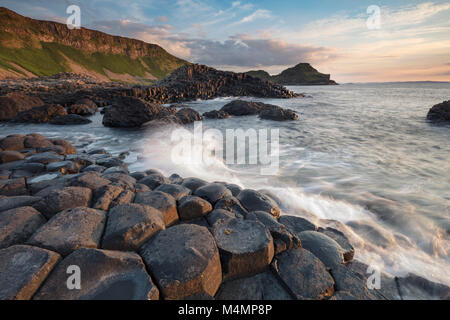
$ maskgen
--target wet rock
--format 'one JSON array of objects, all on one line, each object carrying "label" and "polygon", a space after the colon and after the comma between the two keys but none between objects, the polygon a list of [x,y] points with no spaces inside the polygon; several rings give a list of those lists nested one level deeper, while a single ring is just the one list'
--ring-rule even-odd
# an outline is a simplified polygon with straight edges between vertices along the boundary
[{"label": "wet rock", "polygon": [[26,183],[24,178],[18,178],[14,179],[0,180],[0,195],[7,196],[13,196],[28,195],[29,193],[26,187]]},{"label": "wet rock", "polygon": [[92,110],[96,112],[98,111],[98,105],[93,101],[87,98],[82,98],[84,99],[77,100],[75,103],[75,105],[84,105],[88,107]]},{"label": "wet rock", "polygon": [[94,109],[87,105],[78,103],[70,106],[67,111],[68,111],[69,114],[74,114],[82,116],[91,116],[95,114],[98,110],[98,108],[96,109]]},{"label": "wet rock", "polygon": [[26,158],[27,163],[39,163],[47,165],[48,164],[54,162],[59,162],[64,161],[64,157],[55,153],[50,151],[50,152],[37,153]]},{"label": "wet rock", "polygon": [[[159,300],[159,295],[158,290],[147,273],[142,260],[136,253],[111,251],[105,250],[81,248],[64,259],[53,271],[47,280],[32,299],[38,300]],[[81,290],[69,290],[66,284],[68,278],[67,269],[73,265],[79,266],[81,273]]]},{"label": "wet rock", "polygon": [[49,190],[62,189],[69,186],[70,180],[75,175],[65,175],[63,176],[58,173],[52,173],[48,174],[46,173],[32,178],[27,181],[29,189],[30,189],[32,194],[36,196],[45,196],[41,194],[48,195]]},{"label": "wet rock", "polygon": [[0,148],[4,151],[19,151],[25,148],[24,143],[25,136],[23,135],[10,135],[0,140]]},{"label": "wet rock", "polygon": [[333,295],[334,289],[334,282],[332,277],[327,270],[325,266],[317,257],[307,250],[301,248],[286,251],[277,256],[272,264],[273,268],[281,279],[290,292],[296,299],[303,300],[307,299],[322,300]]},{"label": "wet rock", "polygon": [[161,185],[170,183],[170,181],[162,175],[160,174],[151,174],[140,180],[139,181],[140,185],[141,184],[147,185],[152,191]]},{"label": "wet rock", "polygon": [[75,177],[70,181],[70,185],[73,186],[88,188],[94,190],[107,185],[111,183],[111,181],[100,176],[100,174],[96,172],[86,172],[88,173],[83,173]]},{"label": "wet rock", "polygon": [[104,166],[108,168],[115,167],[126,167],[126,164],[121,160],[117,158],[113,158],[110,157],[106,158],[97,159],[95,164]]},{"label": "wet rock", "polygon": [[345,234],[340,231],[333,228],[329,228],[323,229],[324,228],[319,228],[319,232],[320,232],[326,235],[337,242],[343,250],[344,260],[346,262],[352,261],[354,256],[355,251],[349,240],[345,235]]},{"label": "wet rock", "polygon": [[24,111],[16,115],[12,120],[13,122],[24,123],[46,123],[53,119],[57,117],[66,116],[67,114],[66,110],[61,105],[55,104],[48,104],[40,107],[36,107],[26,111]]},{"label": "wet rock", "polygon": [[24,147],[26,148],[30,148],[35,149],[40,148],[49,147],[53,146],[53,143],[44,137],[40,135],[27,135],[24,140]]},{"label": "wet rock", "polygon": [[343,251],[337,242],[332,239],[324,234],[318,232],[312,231],[305,231],[298,234],[299,239],[300,238],[303,248],[311,252],[318,258],[323,262],[326,267],[331,269],[344,263]]},{"label": "wet rock", "polygon": [[278,218],[280,214],[280,209],[274,200],[265,195],[258,192],[254,190],[247,189],[242,191],[237,197],[241,204],[249,211],[265,211]]},{"label": "wet rock", "polygon": [[81,170],[81,172],[96,172],[101,173],[105,171],[106,169],[106,167],[98,165],[89,165]]},{"label": "wet rock", "polygon": [[94,202],[93,208],[101,210],[108,211],[113,200],[114,200],[123,192],[123,188],[118,186],[112,185],[106,185],[104,186],[99,188],[94,191],[94,199],[93,204]]},{"label": "wet rock", "polygon": [[87,155],[79,154],[71,154],[73,155],[68,155],[66,158],[66,160],[72,161],[76,163],[81,167],[85,167],[89,166],[94,165],[96,164],[96,160],[92,157]]},{"label": "wet rock", "polygon": [[30,299],[46,278],[60,259],[60,255],[52,251],[25,245],[17,245],[4,249],[0,249],[0,300],[26,300]]},{"label": "wet rock", "polygon": [[251,300],[292,300],[292,298],[275,276],[274,276],[270,270],[264,272],[251,277],[229,281],[224,283],[219,290],[216,296],[216,300],[240,301]]},{"label": "wet rock", "polygon": [[140,252],[142,257],[153,276],[159,288],[164,299],[173,300],[201,294],[206,294],[210,296],[214,296],[218,289],[222,281],[222,273],[218,249],[210,232],[206,228],[190,224],[181,224],[160,232],[146,243],[142,248]]},{"label": "wet rock", "polygon": [[187,196],[191,194],[191,190],[187,188],[177,184],[163,184],[161,185],[154,190],[164,192],[171,195],[172,196],[178,201]]},{"label": "wet rock", "polygon": [[18,166],[17,169],[19,171],[23,171],[28,172],[34,175],[34,174],[38,174],[43,172],[46,170],[46,166],[44,164],[40,163],[30,163],[26,162]]},{"label": "wet rock", "polygon": [[115,100],[113,104],[105,110],[103,121],[103,125],[109,127],[140,127],[145,123],[154,120],[163,107],[159,105],[147,103],[143,100],[133,97],[120,97]]},{"label": "wet rock", "polygon": [[274,247],[272,237],[267,229],[260,222],[237,219],[232,219],[215,224],[213,230],[213,234],[220,252],[225,279],[231,279],[253,275],[263,271],[270,263],[274,255]]},{"label": "wet rock", "polygon": [[120,186],[125,189],[132,190],[134,190],[136,182],[136,180],[132,177],[126,174],[120,173],[110,173],[108,174],[104,174],[103,177],[104,178],[111,181],[112,182],[116,185]]},{"label": "wet rock", "polygon": [[195,196],[186,196],[179,201],[178,210],[179,215],[181,220],[190,220],[205,216],[213,210],[212,205],[207,201],[199,197]]},{"label": "wet rock", "polygon": [[146,192],[147,192],[151,191],[149,187],[145,185],[141,184],[140,185],[139,183],[135,185],[135,193]]},{"label": "wet rock", "polygon": [[146,177],[148,175],[144,172],[134,172],[130,174],[130,175],[138,181]]},{"label": "wet rock", "polygon": [[256,102],[251,102],[240,100],[235,100],[231,102],[230,102],[220,109],[220,111],[228,114],[234,116],[238,116],[255,115],[259,113],[263,104]]},{"label": "wet rock", "polygon": [[175,116],[180,120],[182,124],[187,124],[192,123],[196,121],[202,121],[203,119],[201,115],[196,111],[190,108],[183,108],[177,112]]},{"label": "wet rock", "polygon": [[248,212],[241,204],[237,198],[233,197],[226,197],[217,202],[214,208],[216,209],[220,209],[228,211],[233,213],[237,216],[241,217],[245,217],[246,216]]},{"label": "wet rock", "polygon": [[182,184],[184,179],[179,175],[177,174],[172,174],[169,178],[169,179],[172,184],[176,184],[180,185]]},{"label": "wet rock", "polygon": [[281,209],[283,206],[282,200],[273,192],[269,190],[265,189],[261,189],[257,191],[267,196],[276,202]]},{"label": "wet rock", "polygon": [[260,119],[270,120],[277,121],[287,121],[298,120],[298,115],[292,110],[288,109],[284,109],[280,107],[276,106],[266,106],[260,111],[259,116]]},{"label": "wet rock", "polygon": [[229,189],[232,193],[233,197],[236,197],[242,190],[243,189],[239,186],[235,184],[225,184],[225,187]]},{"label": "wet rock", "polygon": [[21,92],[14,92],[0,97],[0,121],[5,121],[10,120],[19,113],[36,107],[41,106],[44,104],[42,100],[36,97],[27,96],[27,95]]},{"label": "wet rock", "polygon": [[218,222],[237,218],[236,214],[232,213],[232,212],[221,209],[216,209],[206,216],[206,218],[208,223],[212,228]]},{"label": "wet rock", "polygon": [[232,195],[231,191],[226,188],[223,184],[217,183],[211,183],[213,184],[208,184],[200,187],[195,190],[194,195],[204,199],[211,203],[213,205],[214,205],[220,200],[224,198],[231,197]]},{"label": "wet rock", "polygon": [[131,203],[134,201],[135,193],[129,190],[124,190],[118,197],[111,202],[110,209],[113,208],[118,205],[126,204]]},{"label": "wet rock", "polygon": [[408,274],[406,277],[398,278],[397,279],[398,286],[400,294],[403,300],[450,300],[450,288],[442,284],[436,283],[428,280],[419,276],[412,274]]},{"label": "wet rock", "polygon": [[18,207],[20,208],[11,209],[6,211],[0,212],[0,230],[2,231],[0,234],[0,248],[5,248],[17,244],[25,243],[32,234],[47,221],[38,211],[31,207]]},{"label": "wet rock", "polygon": [[51,120],[50,121],[51,124],[56,125],[79,125],[88,124],[92,122],[91,120],[82,116],[73,114],[67,114],[69,115],[55,117]]},{"label": "wet rock", "polygon": [[135,199],[135,203],[146,205],[150,206],[161,211],[166,227],[170,226],[179,220],[176,203],[176,200],[172,196],[167,194],[163,192],[155,191],[151,191],[149,192],[143,192],[137,193]]},{"label": "wet rock", "polygon": [[301,243],[299,238],[289,232],[284,225],[280,224],[273,216],[266,212],[262,211],[257,211],[255,212],[251,212],[246,215],[246,219],[251,220],[258,221],[265,225],[265,226],[270,232],[274,240],[275,251],[275,255],[287,250],[290,249],[301,247]]},{"label": "wet rock", "polygon": [[80,187],[67,187],[63,189],[57,189],[50,191],[48,195],[41,200],[32,206],[40,212],[48,219],[49,219],[59,212],[68,209],[79,207],[88,207],[91,201],[92,193],[91,189]]},{"label": "wet rock", "polygon": [[24,159],[25,157],[22,153],[15,151],[2,151],[4,152],[0,152],[0,163],[5,163],[12,162]]},{"label": "wet rock", "polygon": [[46,224],[33,234],[28,243],[35,246],[45,248],[60,253],[63,257],[80,248],[98,248],[106,221],[106,213],[102,211],[83,207],[68,209],[57,214],[46,223]]},{"label": "wet rock", "polygon": [[319,228],[316,225],[305,219],[300,217],[294,216],[283,215],[279,218],[279,222],[287,227],[288,230],[292,233],[298,236],[301,232],[308,231],[315,231]]},{"label": "wet rock", "polygon": [[0,199],[0,212],[16,208],[30,206],[42,199],[40,197],[28,196],[14,196],[12,197],[6,197],[2,199]]},{"label": "wet rock", "polygon": [[188,178],[184,179],[182,184],[181,185],[190,189],[193,193],[199,188],[203,186],[207,185],[207,182],[201,179],[195,178]]},{"label": "wet rock", "polygon": [[211,119],[227,119],[231,117],[231,115],[224,111],[220,110],[215,110],[211,111],[203,113],[203,117]]},{"label": "wet rock", "polygon": [[59,146],[63,148],[64,150],[64,154],[68,155],[72,155],[76,154],[77,151],[69,141],[60,139],[53,139],[49,140],[56,146]]},{"label": "wet rock", "polygon": [[439,121],[448,122],[450,121],[450,99],[449,101],[445,101],[432,107],[429,111],[427,118],[429,120],[439,122]]},{"label": "wet rock", "polygon": [[102,247],[106,249],[124,251],[137,251],[147,240],[158,232],[165,229],[165,225],[160,211],[149,206],[136,204],[125,204],[114,207],[109,213],[105,234],[102,243]]},{"label": "wet rock", "polygon": [[59,162],[53,162],[49,164],[46,168],[48,172],[60,172],[63,174],[70,174],[77,173],[79,169],[75,163],[71,161],[63,161]]},{"label": "wet rock", "polygon": [[120,173],[128,175],[129,173],[127,169],[122,167],[109,167],[111,168],[107,168],[103,173],[104,175],[107,174],[116,173]]}]

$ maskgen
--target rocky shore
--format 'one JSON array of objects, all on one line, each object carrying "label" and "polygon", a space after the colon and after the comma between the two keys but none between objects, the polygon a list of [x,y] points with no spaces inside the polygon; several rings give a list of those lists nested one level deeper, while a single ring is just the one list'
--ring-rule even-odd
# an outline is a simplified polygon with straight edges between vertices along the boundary
[{"label": "rocky shore", "polygon": [[449,101],[445,101],[432,107],[429,111],[428,116],[427,114],[427,119],[434,122],[450,122],[450,99]]},{"label": "rocky shore", "polygon": [[[168,178],[154,168],[142,172],[129,172],[122,156],[115,157],[103,150],[76,150],[69,141],[46,138],[38,134],[8,136],[0,139],[0,289],[0,299],[216,299],[220,300],[285,299],[375,300],[420,298],[450,299],[449,288],[413,275],[397,279],[381,274],[381,288],[373,290],[367,288],[368,266],[354,259],[355,251],[345,234],[336,229],[326,228],[300,217],[283,214],[283,200],[264,190],[251,190],[223,182],[210,182],[173,174]],[[69,289],[66,282],[74,265],[80,269],[81,289]]]}]

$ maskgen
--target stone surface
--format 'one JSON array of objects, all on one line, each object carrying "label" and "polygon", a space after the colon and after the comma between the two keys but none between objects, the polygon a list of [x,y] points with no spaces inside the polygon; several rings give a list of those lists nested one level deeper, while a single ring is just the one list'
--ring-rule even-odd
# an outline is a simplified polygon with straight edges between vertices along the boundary
[{"label": "stone surface", "polygon": [[164,299],[180,299],[204,293],[210,296],[214,296],[218,289],[222,281],[222,273],[218,249],[210,232],[206,228],[191,224],[181,224],[160,232],[143,246],[140,252],[148,268],[150,269],[155,280],[161,290],[161,294]]},{"label": "stone surface", "polygon": [[303,248],[311,252],[318,258],[323,262],[326,267],[331,269],[344,263],[343,251],[339,244],[335,241],[329,237],[321,233],[314,231],[305,231],[298,234],[299,239],[300,238]]},{"label": "stone surface", "polygon": [[146,205],[150,206],[161,211],[166,227],[170,226],[180,219],[179,218],[177,210],[176,201],[172,196],[160,191],[151,191],[149,192],[143,192],[137,193],[135,199],[135,203]]},{"label": "stone surface", "polygon": [[33,204],[42,199],[40,197],[30,196],[15,196],[11,197],[6,197],[2,199],[0,199],[0,212],[20,207],[29,206],[33,205]]},{"label": "stone surface", "polygon": [[[42,287],[39,290],[33,298],[37,300],[159,300],[159,292],[147,273],[143,262],[138,254],[129,252],[122,252],[94,249],[81,248],[70,255],[58,264]],[[79,266],[81,275],[81,290],[69,290],[66,285],[68,277],[67,271],[68,267],[74,265]]]},{"label": "stone surface", "polygon": [[227,119],[231,117],[231,115],[226,112],[219,110],[215,110],[211,111],[203,113],[203,117],[211,119]]},{"label": "stone surface", "polygon": [[261,222],[238,219],[231,219],[215,224],[213,230],[213,234],[220,252],[224,275],[224,279],[231,279],[253,275],[263,271],[272,261],[274,254],[274,248],[273,239],[269,232]]},{"label": "stone surface", "polygon": [[19,151],[25,148],[24,144],[25,136],[23,135],[13,134],[15,135],[9,135],[6,137],[0,140],[0,148],[4,151]]},{"label": "stone surface", "polygon": [[24,178],[16,178],[14,179],[0,180],[0,195],[5,196],[13,196],[28,195],[29,193],[27,189],[26,182]]},{"label": "stone surface", "polygon": [[99,173],[95,172],[87,172],[79,175],[73,178],[70,182],[71,186],[83,187],[88,188],[94,190],[109,184],[111,181],[102,177]]},{"label": "stone surface", "polygon": [[99,188],[95,190],[94,191],[94,195],[93,208],[101,210],[108,211],[112,202],[123,192],[123,188],[118,186],[112,185],[106,185],[104,186]]},{"label": "stone surface", "polygon": [[288,230],[292,233],[298,235],[302,232],[305,231],[315,231],[318,229],[317,226],[306,219],[300,217],[294,216],[283,215],[279,218],[279,222],[287,227]]},{"label": "stone surface", "polygon": [[172,196],[178,201],[187,196],[191,194],[191,190],[187,188],[177,184],[163,184],[156,188],[155,191],[159,191],[164,192],[171,195]]},{"label": "stone surface", "polygon": [[54,125],[81,125],[88,124],[92,122],[91,120],[79,115],[73,114],[67,114],[69,115],[61,116],[57,116],[50,120],[50,123]]},{"label": "stone surface", "polygon": [[41,106],[44,104],[42,100],[37,97],[32,97],[27,95],[23,92],[13,92],[0,97],[0,121],[5,121],[10,120],[16,115],[20,112],[25,111],[31,109],[35,107]]},{"label": "stone surface", "polygon": [[251,277],[229,281],[224,283],[219,290],[216,296],[216,300],[240,301],[251,300],[293,300],[290,295],[270,270],[264,272]]},{"label": "stone surface", "polygon": [[66,116],[67,114],[65,108],[60,105],[56,104],[47,104],[42,106],[33,108],[29,110],[24,111],[16,115],[12,120],[13,122],[24,123],[46,123],[55,118],[61,116]]},{"label": "stone surface", "polygon": [[5,248],[17,244],[24,244],[34,232],[46,222],[46,220],[38,211],[31,207],[20,207],[1,212],[0,213],[0,248]]},{"label": "stone surface", "polygon": [[52,251],[25,245],[17,245],[4,249],[0,249],[0,300],[26,300],[30,299],[43,282],[60,259],[60,255]]},{"label": "stone surface", "polygon": [[0,163],[5,163],[12,162],[24,159],[25,157],[23,154],[17,151],[2,151],[4,152],[0,152]]},{"label": "stone surface", "polygon": [[408,274],[406,277],[398,278],[397,281],[400,294],[403,300],[450,300],[450,288],[442,284],[432,282],[419,276],[412,274]]},{"label": "stone surface", "polygon": [[345,234],[338,230],[333,228],[327,228],[325,229],[319,228],[319,232],[323,233],[337,242],[343,250],[344,260],[346,262],[352,261],[354,256],[355,251],[349,240],[345,235]]},{"label": "stone surface", "polygon": [[266,106],[261,110],[259,114],[259,118],[267,120],[280,121],[287,121],[298,120],[299,118],[298,116],[293,110],[289,109],[284,109],[278,106]]},{"label": "stone surface", "polygon": [[282,253],[275,258],[272,266],[284,283],[289,289],[290,293],[297,299],[303,300],[307,299],[322,300],[333,295],[334,289],[334,282],[332,277],[326,269],[325,265],[316,257],[310,252],[302,248],[289,250]]},{"label": "stone surface", "polygon": [[212,205],[207,201],[199,197],[195,196],[186,196],[179,201],[178,210],[179,216],[181,220],[190,220],[205,216],[213,210]]},{"label": "stone surface", "polygon": [[207,182],[201,179],[195,178],[188,178],[184,179],[181,185],[190,189],[193,193],[199,188],[207,184]]},{"label": "stone surface", "polygon": [[48,219],[52,217],[56,214],[66,209],[74,208],[79,207],[88,207],[91,201],[92,196],[92,192],[89,188],[75,187],[68,187],[61,189],[56,189],[51,191],[42,199],[38,202],[32,206],[40,212]]},{"label": "stone surface", "polygon": [[248,213],[248,212],[242,205],[237,198],[233,197],[227,197],[220,200],[215,204],[214,208],[216,209],[220,209],[228,211],[233,213],[238,216],[243,217],[245,217]]},{"label": "stone surface", "polygon": [[77,173],[79,169],[75,163],[71,161],[63,161],[59,162],[54,162],[47,165],[46,170],[49,172],[60,172],[63,174],[72,174]]},{"label": "stone surface", "polygon": [[64,161],[64,157],[51,151],[47,152],[44,152],[35,154],[28,157],[27,157],[26,161],[28,162],[45,164],[46,165],[53,162],[57,162]]},{"label": "stone surface", "polygon": [[42,227],[34,233],[27,243],[48,249],[60,253],[63,257],[80,248],[95,248],[99,247],[100,242],[106,221],[106,213],[102,211],[89,208],[78,207],[80,208],[68,209],[59,213],[52,218]]},{"label": "stone surface", "polygon": [[147,185],[151,190],[153,190],[162,185],[170,183],[170,181],[161,174],[151,174],[140,180],[139,181],[140,185],[141,184]]},{"label": "stone surface", "polygon": [[237,218],[236,214],[232,213],[232,212],[221,209],[216,209],[206,216],[206,217],[208,224],[212,227],[217,223],[223,220],[235,219]]},{"label": "stone surface", "polygon": [[437,122],[441,121],[444,122],[450,122],[450,100],[448,100],[434,106],[430,109],[426,119]]},{"label": "stone surface", "polygon": [[151,237],[161,230],[165,230],[165,225],[160,211],[149,206],[137,204],[126,204],[117,206],[110,210],[108,217],[108,221],[102,243],[102,248],[111,250],[128,251],[136,251]]},{"label": "stone surface", "polygon": [[278,218],[280,215],[280,209],[274,200],[265,195],[254,190],[247,189],[240,192],[237,198],[244,207],[249,211],[265,211]]}]

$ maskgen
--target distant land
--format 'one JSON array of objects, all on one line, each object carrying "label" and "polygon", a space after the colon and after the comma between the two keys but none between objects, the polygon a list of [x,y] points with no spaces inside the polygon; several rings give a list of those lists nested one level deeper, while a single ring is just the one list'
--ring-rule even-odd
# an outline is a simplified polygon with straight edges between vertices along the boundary
[{"label": "distant land", "polygon": [[301,63],[291,68],[289,68],[281,72],[280,74],[272,76],[267,72],[263,70],[258,70],[248,71],[247,74],[265,80],[270,81],[277,84],[284,85],[338,85],[335,81],[330,79],[331,75],[321,73],[314,68],[308,63]]},{"label": "distant land", "polygon": [[170,54],[158,45],[123,37],[110,35],[97,31],[83,28],[71,30],[64,24],[48,21],[41,21],[22,16],[4,7],[0,7],[0,79],[11,78],[26,78],[38,76],[48,76],[63,72],[72,72],[89,76],[104,81],[117,81],[134,83],[142,83],[151,82],[164,77],[176,69],[189,63]]}]

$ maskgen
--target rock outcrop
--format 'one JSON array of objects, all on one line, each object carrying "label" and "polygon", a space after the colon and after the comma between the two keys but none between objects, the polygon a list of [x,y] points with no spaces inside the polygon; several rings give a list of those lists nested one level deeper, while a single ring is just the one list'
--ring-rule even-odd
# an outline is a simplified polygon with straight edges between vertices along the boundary
[{"label": "rock outcrop", "polygon": [[429,112],[427,116],[427,119],[435,122],[450,122],[450,99],[449,101],[445,101],[432,107]]}]

